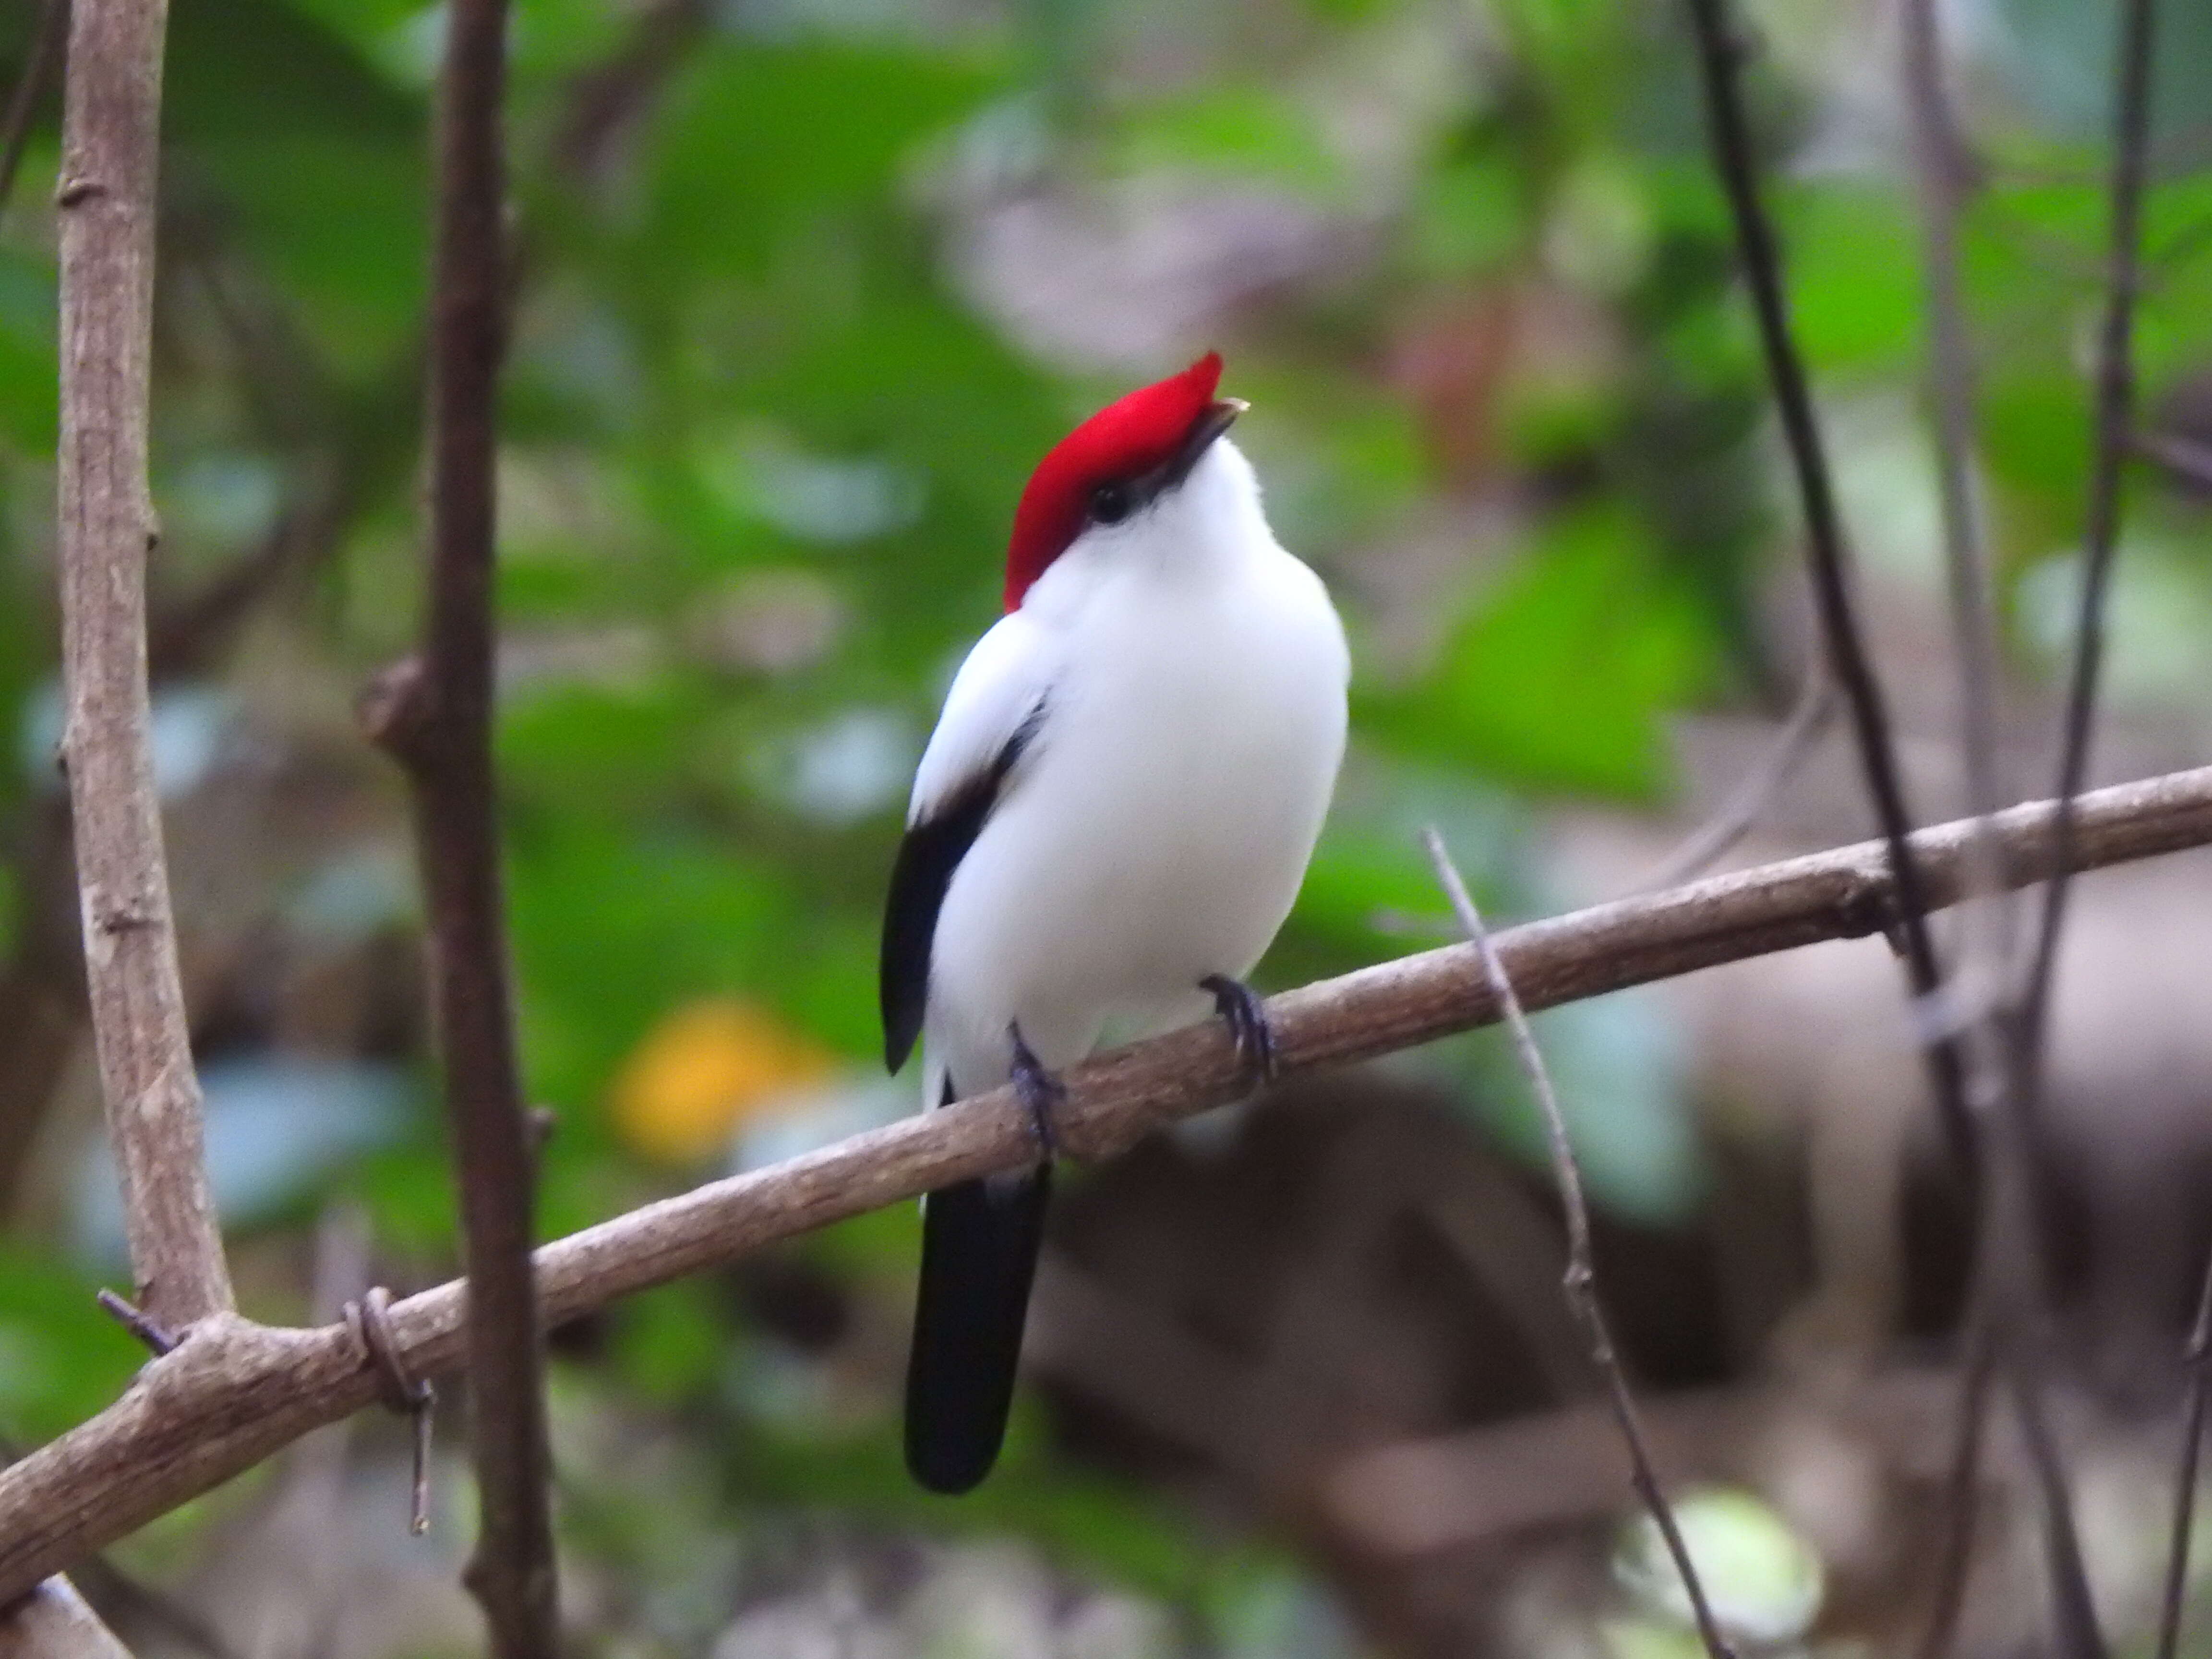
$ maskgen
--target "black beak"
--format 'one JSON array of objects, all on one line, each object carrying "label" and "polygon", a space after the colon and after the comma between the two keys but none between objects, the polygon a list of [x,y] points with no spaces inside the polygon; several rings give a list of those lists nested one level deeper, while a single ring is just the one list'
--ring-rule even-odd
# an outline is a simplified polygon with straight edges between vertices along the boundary
[{"label": "black beak", "polygon": [[1224,398],[1209,403],[1194,421],[1176,450],[1156,473],[1155,490],[1176,487],[1182,483],[1207,449],[1224,434],[1249,404],[1240,398]]}]

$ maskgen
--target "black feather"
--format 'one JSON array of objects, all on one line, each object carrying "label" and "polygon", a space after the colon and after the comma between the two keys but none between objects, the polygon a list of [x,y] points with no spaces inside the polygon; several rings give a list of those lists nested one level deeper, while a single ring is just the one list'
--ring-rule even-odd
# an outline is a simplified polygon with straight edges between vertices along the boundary
[{"label": "black feather", "polygon": [[1052,1167],[1047,1163],[1027,1174],[975,1179],[930,1194],[926,1204],[920,1288],[908,1375],[905,1415],[905,1455],[909,1472],[922,1486],[941,1494],[956,1495],[974,1488],[991,1469],[1000,1448],[1009,1413],[1030,1290],[1041,1243]]},{"label": "black feather", "polygon": [[922,1029],[926,1011],[932,945],[937,918],[955,872],[1001,797],[1007,778],[1037,733],[1045,706],[1039,701],[988,764],[948,797],[930,816],[909,825],[895,860],[884,915],[879,969],[879,989],[887,1068],[895,1073],[903,1065]]}]

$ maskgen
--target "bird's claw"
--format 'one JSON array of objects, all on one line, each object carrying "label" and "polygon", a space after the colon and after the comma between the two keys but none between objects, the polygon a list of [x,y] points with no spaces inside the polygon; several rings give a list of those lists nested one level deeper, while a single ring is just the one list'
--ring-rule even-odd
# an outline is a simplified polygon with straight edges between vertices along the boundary
[{"label": "bird's claw", "polygon": [[1067,1098],[1065,1087],[1057,1076],[1045,1067],[1023,1038],[1018,1023],[1011,1023],[1008,1029],[1012,1054],[1011,1079],[1018,1097],[1030,1115],[1032,1130],[1041,1149],[1042,1162],[1050,1163],[1058,1157],[1061,1144],[1054,1116]]},{"label": "bird's claw", "polygon": [[1262,1084],[1273,1082],[1277,1071],[1277,1060],[1272,1030],[1261,998],[1249,986],[1224,975],[1212,975],[1200,981],[1200,988],[1213,995],[1216,1013],[1227,1028],[1241,1060]]}]

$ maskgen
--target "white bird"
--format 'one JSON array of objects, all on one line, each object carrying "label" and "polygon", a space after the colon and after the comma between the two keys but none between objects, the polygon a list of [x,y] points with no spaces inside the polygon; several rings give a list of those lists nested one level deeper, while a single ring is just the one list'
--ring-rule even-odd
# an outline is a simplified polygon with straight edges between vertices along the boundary
[{"label": "white bird", "polygon": [[1049,1183],[1055,1073],[1087,1054],[1109,1029],[1127,1037],[1220,1014],[1258,1074],[1273,1068],[1261,1005],[1243,982],[1290,912],[1327,811],[1346,742],[1348,656],[1341,626],[1321,580],[1273,538],[1252,466],[1224,434],[1246,404],[1216,397],[1221,359],[1212,353],[1180,374],[1128,394],[1080,425],[1040,463],[1020,499],[1009,550],[1005,613],[962,664],[918,770],[887,903],[880,974],[887,1061],[896,1072],[920,1037],[928,1108],[1013,1081],[1037,1121],[1043,1157],[1035,1171],[967,1182],[929,1194],[906,1404],[906,1461],[921,1484],[944,1493],[968,1491],[989,1471],[1003,1436]]}]

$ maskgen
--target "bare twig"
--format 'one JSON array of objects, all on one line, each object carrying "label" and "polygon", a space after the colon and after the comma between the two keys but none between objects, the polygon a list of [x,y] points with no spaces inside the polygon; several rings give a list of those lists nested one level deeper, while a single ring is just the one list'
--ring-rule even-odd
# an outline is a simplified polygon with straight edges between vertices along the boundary
[{"label": "bare twig", "polygon": [[[2003,1004],[2014,940],[2014,903],[1996,878],[1996,849],[1986,825],[2002,799],[1996,714],[1997,626],[1987,548],[1972,476],[1975,376],[1960,276],[1960,222],[1973,174],[1949,107],[1935,0],[1908,0],[1903,16],[1902,88],[1912,120],[1928,325],[1928,370],[1960,708],[1958,744],[1969,808],[1979,827],[1971,844],[1970,886],[1950,995],[1966,1086],[1984,1151],[1974,1291],[1982,1305],[1968,1312],[1969,1343],[1980,1350],[1964,1368],[1952,1463],[1958,1503],[1948,1521],[1956,1540],[1942,1565],[1962,1576],[1967,1568],[1988,1390],[1987,1358],[2005,1366],[2021,1414],[2039,1423],[2044,1300],[2034,1199],[2037,1136],[2028,1054]],[[2068,1485],[2055,1446],[2030,1434],[2057,1627],[2074,1659],[2099,1659],[2105,1650],[2079,1549]],[[1939,1583],[1935,1625],[1946,1628],[1955,1617],[1956,1588]]]},{"label": "bare twig", "polygon": [[95,1304],[158,1358],[176,1347],[178,1338],[148,1317],[140,1309],[112,1291],[101,1287],[95,1294]]},{"label": "bare twig", "polygon": [[[88,988],[111,1138],[123,1176],[128,1239],[142,1312],[118,1297],[110,1298],[157,1355],[175,1347],[173,1333],[230,1307],[229,1282],[205,1175],[199,1101],[185,1026],[149,753],[143,564],[155,538],[147,483],[148,401],[163,6],[122,0],[78,0],[70,27],[61,191],[61,430],[58,461],[67,724],[63,753],[69,767]],[[0,1600],[0,1659],[129,1659],[127,1651],[66,1579],[56,1574]],[[9,193],[61,37],[62,3],[47,0],[0,135],[0,203]]]},{"label": "bare twig", "polygon": [[[1984,817],[2001,805],[1996,706],[1996,627],[1986,546],[1972,476],[1975,379],[1960,286],[1959,263],[1960,217],[1972,179],[1963,143],[1949,112],[1934,0],[1909,0],[1904,9],[1903,67],[1906,104],[1913,117],[1915,169],[1920,201],[1928,337],[1928,389],[1935,416],[1936,451],[1954,639],[1961,692],[1960,747],[1970,812]],[[2002,961],[2005,942],[1999,937],[1970,940],[1969,946]]]},{"label": "bare twig", "polygon": [[[1863,644],[1851,598],[1850,564],[1804,369],[1792,337],[1778,242],[1759,195],[1754,151],[1737,82],[1742,49],[1731,27],[1724,0],[1687,0],[1701,66],[1713,159],[1735,219],[1742,272],[1749,288],[1804,517],[1812,585],[1829,663],[1849,710],[1868,793],[1893,866],[1898,908],[1895,923],[1913,993],[1923,999],[1936,992],[1942,975],[1925,915],[1928,903],[1909,848],[1911,818],[1899,777],[1884,696]],[[1962,1069],[1954,1040],[1939,1036],[1927,1045],[1927,1059],[1942,1127],[1960,1171],[1972,1168],[1972,1127],[1964,1097]]]},{"label": "bare twig", "polygon": [[58,63],[68,8],[67,0],[42,0],[21,71],[0,122],[0,210],[9,200],[40,105]]},{"label": "bare twig", "polygon": [[[2101,1659],[2106,1650],[2090,1595],[2065,1474],[2044,1412],[2043,1397],[2034,1370],[2039,1357],[2032,1352],[2014,1356],[1998,1355],[1998,1364],[2008,1371],[2013,1405],[2022,1431],[2022,1440],[2046,1508],[2044,1533],[2047,1567],[2051,1578],[2059,1643],[2064,1650],[2092,1659]],[[1996,1336],[2001,1346],[2008,1337],[2001,1328]]]},{"label": "bare twig", "polygon": [[[345,1326],[283,1331],[231,1317],[217,1317],[173,1353],[147,1366],[123,1400],[0,1474],[0,1601],[258,1462],[309,1430],[362,1408],[379,1398],[374,1364]],[[739,1259],[769,1243],[968,1178],[1034,1162],[1033,1127],[1012,1090],[1003,1089],[637,1210],[541,1248],[534,1259],[544,1317],[557,1324],[641,1290]],[[1865,842],[1510,928],[1494,940],[1525,1007],[1541,1008],[1807,944],[1880,932],[1893,908],[1885,847]],[[1497,1020],[1499,1012],[1468,945],[1453,945],[1404,957],[1274,997],[1267,1007],[1282,1072],[1368,1059]],[[1087,1158],[1111,1155],[1164,1122],[1243,1097],[1249,1075],[1219,1025],[1211,1023],[1103,1054],[1071,1069],[1060,1121],[1069,1148]],[[2212,767],[2092,793],[2081,800],[2075,854],[2085,869],[2212,843]],[[462,1362],[465,1286],[453,1282],[407,1298],[390,1310],[393,1350],[415,1376],[433,1376]],[[2004,880],[2018,886],[2044,878],[2052,866],[2052,811],[2041,801],[1997,815]],[[1930,902],[1952,903],[1964,892],[1966,823],[1919,831],[1912,846]]]},{"label": "bare twig", "polygon": [[2208,1378],[2208,1363],[2212,1363],[2212,1266],[2209,1266],[2200,1285],[2197,1304],[2185,1354],[2187,1370],[2182,1446],[2175,1475],[2174,1514],[2163,1587],[2155,1659],[2175,1659],[2188,1583],[2197,1486],[2209,1405],[2212,1405],[2212,1378]]},{"label": "bare twig", "polygon": [[628,40],[613,57],[570,83],[565,112],[549,145],[550,159],[556,169],[588,182],[603,171],[617,148],[617,141],[635,122],[692,45],[708,29],[714,13],[708,0],[656,0],[637,14]]},{"label": "bare twig", "polygon": [[[2116,80],[2106,305],[2099,346],[2095,411],[2095,453],[2091,477],[2074,656],[2056,789],[2056,872],[2046,887],[2029,969],[2008,1016],[2014,1032],[2019,1145],[2012,1150],[2023,1201],[2029,1196],[2027,1164],[2039,1090],[2050,994],[2070,888],[2076,798],[2087,776],[2104,640],[2105,610],[2119,526],[2124,472],[2134,428],[2133,324],[2139,289],[2142,204],[2148,167],[2151,62],[2155,17],[2154,0],[2129,0],[2124,8]],[[2033,1329],[2012,1338],[2030,1346],[2013,1356],[2015,1407],[2044,1483],[2046,1553],[2051,1566],[2060,1637],[2075,1655],[2099,1659],[2104,1650],[2055,1449],[2043,1424],[2036,1383],[2041,1357]],[[2190,1522],[2185,1507],[2179,1507],[2173,1527],[2185,1538]],[[2000,1325],[1996,1336],[2002,1348],[2011,1335]]]},{"label": "bare twig", "polygon": [[2130,446],[2133,450],[2169,471],[2196,489],[2212,489],[2212,445],[2167,433],[2146,432],[2134,436]]},{"label": "bare twig", "polygon": [[408,1531],[418,1536],[427,1532],[429,1525],[428,1472],[435,1395],[431,1384],[412,1374],[394,1344],[389,1322],[390,1292],[382,1286],[370,1286],[360,1298],[344,1301],[339,1314],[374,1363],[384,1404],[388,1409],[410,1419],[413,1455]]},{"label": "bare twig", "polygon": [[1959,1399],[1954,1409],[1953,1454],[1946,1480],[1947,1521],[1942,1552],[1938,1560],[1929,1619],[1916,1651],[1919,1659],[1942,1659],[1955,1638],[1979,1516],[1980,1478],[1996,1356],[1987,1319],[1973,1310],[1967,1328]]},{"label": "bare twig", "polygon": [[1438,832],[1432,827],[1423,831],[1423,842],[1435,872],[1475,951],[1492,997],[1509,1028],[1516,1054],[1543,1115],[1553,1175],[1562,1204],[1567,1241],[1567,1260],[1562,1283],[1568,1305],[1583,1328],[1593,1362],[1604,1379],[1611,1410],[1631,1459],[1632,1484],[1659,1530],[1688,1598],[1698,1635],[1711,1659],[1731,1659],[1731,1651],[1715,1620],[1699,1576],[1654,1467],[1624,1367],[1618,1356],[1597,1288],[1589,1218],[1577,1163],[1545,1062],[1498,952]]},{"label": "bare twig", "polygon": [[2056,784],[2059,868],[2045,892],[2032,964],[2019,1000],[2024,1034],[2033,1053],[2040,1051],[2054,965],[2069,894],[2070,862],[2063,854],[2073,836],[2073,803],[2087,775],[2104,644],[2106,603],[2119,524],[2123,473],[2134,422],[2133,325],[2140,282],[2141,222],[2146,178],[2154,0],[2128,0],[2124,4],[2115,103],[2115,142],[2110,176],[2110,237],[2106,258],[2106,311],[2100,331],[2096,382],[2095,447],[2084,537],[2083,565],[2063,746]]},{"label": "bare twig", "polygon": [[1638,891],[1659,890],[1698,876],[1734,848],[1771,808],[1774,799],[1826,730],[1835,709],[1833,687],[1824,660],[1817,653],[1809,663],[1796,702],[1786,720],[1758,763],[1741,779],[1713,817],[1679,843],[1638,883]]},{"label": "bare twig", "polygon": [[176,1333],[230,1305],[231,1291],[204,1169],[200,1094],[191,1060],[149,749],[145,650],[145,562],[158,534],[148,493],[146,447],[163,7],[143,0],[80,0],[72,11],[60,189],[61,349],[60,520],[67,717],[63,750],[69,775],[89,996],[111,1137],[121,1170],[137,1304],[162,1328]]},{"label": "bare twig", "polygon": [[[507,301],[501,130],[506,0],[457,0],[451,5],[439,96],[439,151],[431,338],[429,591],[425,647],[420,661],[386,676],[366,712],[372,733],[401,761],[411,780],[427,898],[438,1038],[453,1140],[465,1262],[471,1439],[481,1502],[481,1534],[465,1575],[502,1659],[548,1659],[558,1648],[541,1324],[530,1255],[534,1237],[534,1143],[520,1087],[510,1009],[492,757],[495,395]],[[361,1322],[392,1396],[420,1410],[404,1358],[380,1335],[381,1310]]]}]

